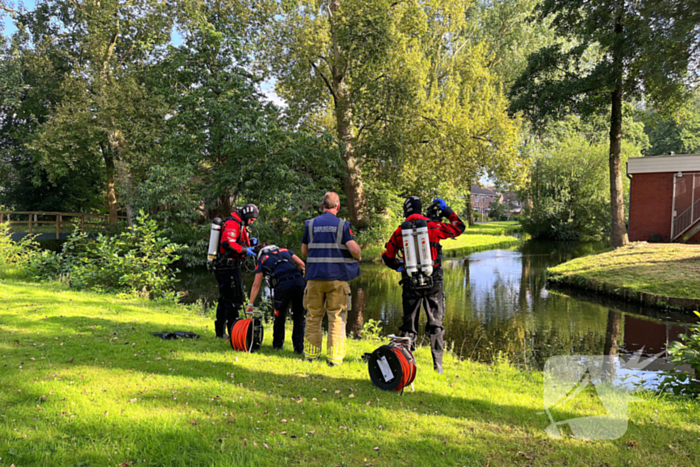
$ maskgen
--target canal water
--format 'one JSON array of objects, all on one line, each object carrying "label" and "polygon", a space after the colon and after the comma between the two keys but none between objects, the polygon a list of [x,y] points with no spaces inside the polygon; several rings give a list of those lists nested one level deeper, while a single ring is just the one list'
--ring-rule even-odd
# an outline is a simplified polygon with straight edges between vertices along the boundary
[{"label": "canal water", "polygon": [[[484,362],[506,359],[522,367],[541,369],[548,358],[555,355],[601,355],[616,352],[621,355],[639,352],[647,356],[661,352],[696,320],[693,314],[660,311],[569,289],[551,288],[546,284],[546,269],[579,256],[590,254],[607,249],[604,244],[553,243],[530,240],[513,249],[486,251],[444,261],[444,288],[446,296],[445,339],[449,349],[461,357]],[[381,265],[363,264],[361,276],[352,282],[352,309],[348,315],[347,330],[349,336],[358,337],[364,325],[371,319],[380,322],[384,334],[397,333],[402,321],[400,275]],[[189,292],[185,300],[191,302],[198,300],[210,305],[216,301],[217,291],[214,276],[201,271],[188,271],[181,275],[180,288]],[[252,274],[247,274],[245,282],[248,291],[253,278]],[[423,312],[421,326],[426,325]]]}]

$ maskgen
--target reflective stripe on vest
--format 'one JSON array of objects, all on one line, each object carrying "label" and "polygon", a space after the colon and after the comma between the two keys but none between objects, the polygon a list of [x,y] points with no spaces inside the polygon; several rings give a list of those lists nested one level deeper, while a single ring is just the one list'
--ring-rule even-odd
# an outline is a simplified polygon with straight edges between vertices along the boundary
[{"label": "reflective stripe on vest", "polygon": [[307,257],[307,263],[355,263],[357,260],[353,258],[337,257],[313,257],[315,258]]},{"label": "reflective stripe on vest", "polygon": [[338,245],[335,243],[318,243],[314,244],[309,244],[308,247],[310,249],[325,249],[336,248],[336,247],[342,250],[348,250],[347,246],[343,245],[344,244]]},{"label": "reflective stripe on vest", "polygon": [[[309,250],[316,249],[331,249],[336,248],[340,250],[348,250],[347,246],[342,243],[345,221],[339,218],[339,221],[336,233],[336,243],[313,243],[313,224],[315,219],[311,219],[308,224],[309,234],[309,242],[308,246]],[[307,257],[307,263],[353,263],[357,260],[353,258],[339,257]]]}]

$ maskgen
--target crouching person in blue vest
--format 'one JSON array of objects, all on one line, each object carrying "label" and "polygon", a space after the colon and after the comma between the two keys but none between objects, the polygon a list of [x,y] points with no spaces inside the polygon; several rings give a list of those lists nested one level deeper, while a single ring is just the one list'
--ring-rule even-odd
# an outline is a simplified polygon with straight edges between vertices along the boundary
[{"label": "crouching person in blue vest", "polygon": [[246,311],[252,311],[254,302],[257,297],[264,277],[272,290],[274,301],[274,309],[273,348],[282,349],[285,337],[285,326],[287,311],[291,306],[293,325],[292,342],[295,353],[302,355],[304,348],[304,342],[305,320],[303,302],[305,283],[303,276],[305,272],[305,263],[291,250],[266,244],[259,250],[254,282],[251,290],[250,299]]}]

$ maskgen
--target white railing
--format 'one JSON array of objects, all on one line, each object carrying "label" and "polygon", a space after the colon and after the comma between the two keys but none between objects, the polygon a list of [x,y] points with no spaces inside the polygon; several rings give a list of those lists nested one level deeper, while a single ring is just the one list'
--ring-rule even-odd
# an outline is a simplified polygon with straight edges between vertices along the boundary
[{"label": "white railing", "polygon": [[[687,174],[692,177],[691,204],[687,209],[673,218],[671,234],[672,242],[678,239],[700,220],[700,174]],[[675,186],[677,179],[683,177],[677,174],[674,178],[674,213],[675,215],[676,190],[676,186]],[[698,197],[696,200],[696,194],[697,193]]]}]

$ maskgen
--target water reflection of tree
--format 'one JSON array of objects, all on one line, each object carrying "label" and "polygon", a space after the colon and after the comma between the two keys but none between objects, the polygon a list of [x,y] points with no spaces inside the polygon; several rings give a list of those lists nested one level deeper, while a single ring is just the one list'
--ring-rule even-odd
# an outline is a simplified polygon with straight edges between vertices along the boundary
[{"label": "water reflection of tree", "polygon": [[[560,261],[562,256],[575,255],[570,251],[558,252],[555,246],[537,247],[524,250],[522,256],[514,251],[497,253],[517,268],[505,270],[499,266],[492,268],[487,263],[489,254],[477,255],[473,261],[467,260],[450,261],[445,264],[446,315],[444,320],[447,346],[460,356],[484,362],[490,362],[498,358],[504,358],[517,364],[542,367],[547,358],[556,355],[599,353],[604,341],[603,309],[598,305],[546,293],[546,268]],[[379,271],[367,274],[363,268],[364,282],[358,285],[356,290],[364,289],[368,308],[363,319],[392,316],[394,320],[387,323],[390,329],[398,328],[402,314],[401,309],[400,289],[397,285],[398,277]],[[387,294],[381,304],[375,301],[376,293]],[[425,317],[421,316],[421,328],[425,323]],[[383,311],[379,315],[377,306]],[[472,287],[476,282],[481,286]]]},{"label": "water reflection of tree", "polygon": [[350,283],[353,296],[353,310],[348,315],[347,331],[354,336],[361,330],[364,322],[370,318],[381,322],[385,334],[397,333],[402,322],[401,287],[397,284],[401,276],[388,268],[377,265],[363,265],[361,276]]},{"label": "water reflection of tree", "polygon": [[353,295],[352,302],[352,308],[349,310],[346,325],[346,334],[355,338],[359,338],[364,324],[365,318],[364,318],[368,303],[368,295],[363,287],[358,287]]},{"label": "water reflection of tree", "polygon": [[[468,340],[480,342],[473,352],[472,358],[481,361],[492,361],[500,356],[517,364],[530,365],[541,368],[549,357],[556,355],[599,353],[603,342],[602,307],[587,302],[571,300],[566,297],[548,294],[546,290],[546,268],[580,253],[573,245],[559,245],[530,243],[521,248],[519,276],[504,277],[498,271],[494,273],[491,287],[475,291],[485,296],[471,298],[472,325],[462,326],[467,329]],[[469,344],[459,346],[469,348]]]},{"label": "water reflection of tree", "polygon": [[[529,307],[536,308],[540,307],[544,298],[546,298],[546,294],[543,293],[546,285],[546,268],[551,266],[552,261],[551,256],[551,252],[545,253],[527,251],[532,249],[527,247],[525,251],[521,251],[522,255],[520,259],[522,268],[520,281],[519,302],[521,310],[528,310]],[[528,304],[528,298],[530,299]]]},{"label": "water reflection of tree", "polygon": [[618,342],[620,335],[620,331],[622,319],[622,314],[609,309],[608,313],[606,334],[605,337],[603,367],[603,373],[606,378],[614,378],[616,375],[616,363],[618,351]]},{"label": "water reflection of tree", "polygon": [[[444,320],[447,346],[459,356],[485,362],[490,362],[501,357],[520,365],[542,368],[548,358],[555,355],[588,354],[600,354],[605,347],[609,308],[599,304],[546,291],[546,268],[595,248],[570,245],[537,244],[530,242],[518,251],[486,252],[472,256],[468,259],[447,261],[445,267],[446,316]],[[363,266],[362,275],[352,283],[354,307],[348,318],[348,332],[353,335],[357,334],[367,319],[381,320],[385,334],[397,332],[402,320],[400,276],[387,268],[377,265]],[[425,323],[424,312],[421,316],[421,336]]]}]

